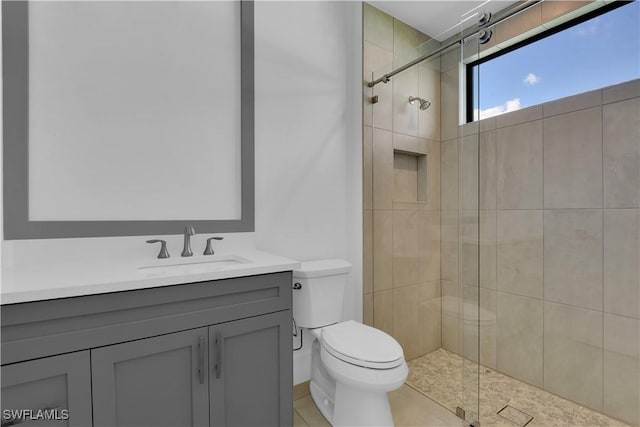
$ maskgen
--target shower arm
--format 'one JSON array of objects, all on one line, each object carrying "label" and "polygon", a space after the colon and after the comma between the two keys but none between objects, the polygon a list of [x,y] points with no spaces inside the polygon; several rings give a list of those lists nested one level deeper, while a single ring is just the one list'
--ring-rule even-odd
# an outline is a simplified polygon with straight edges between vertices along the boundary
[{"label": "shower arm", "polygon": [[464,44],[468,40],[476,36],[483,31],[537,4],[544,0],[530,0],[523,3],[518,4],[507,11],[504,15],[489,23],[485,23],[474,26],[470,33],[465,36],[464,31],[462,36],[446,45],[439,48],[435,51],[424,55],[415,59],[408,63],[395,69],[379,78],[367,83],[367,87],[373,87],[381,82],[388,83],[392,77],[401,72],[435,56],[437,56],[454,47]]}]

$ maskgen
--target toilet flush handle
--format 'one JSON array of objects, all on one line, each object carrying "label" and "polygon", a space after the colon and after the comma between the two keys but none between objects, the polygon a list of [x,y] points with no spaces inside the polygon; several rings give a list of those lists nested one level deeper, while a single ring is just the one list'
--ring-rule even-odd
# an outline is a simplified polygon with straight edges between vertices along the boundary
[{"label": "toilet flush handle", "polygon": [[302,286],[299,282],[295,282],[297,283],[294,283],[293,288],[295,290],[299,290],[303,287]]}]

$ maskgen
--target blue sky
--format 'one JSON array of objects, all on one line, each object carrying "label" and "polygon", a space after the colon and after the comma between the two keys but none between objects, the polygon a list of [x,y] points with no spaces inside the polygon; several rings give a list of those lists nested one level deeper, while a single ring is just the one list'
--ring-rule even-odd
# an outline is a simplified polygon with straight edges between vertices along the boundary
[{"label": "blue sky", "polygon": [[626,5],[514,51],[481,64],[479,72],[480,83],[479,88],[481,118],[502,113],[630,80],[640,78],[640,0]]}]

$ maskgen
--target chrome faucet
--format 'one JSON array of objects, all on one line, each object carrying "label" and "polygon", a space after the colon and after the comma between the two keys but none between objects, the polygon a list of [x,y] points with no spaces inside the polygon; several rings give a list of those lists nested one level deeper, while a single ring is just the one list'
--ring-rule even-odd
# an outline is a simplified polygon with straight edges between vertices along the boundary
[{"label": "chrome faucet", "polygon": [[182,257],[189,257],[193,255],[193,253],[191,249],[190,240],[190,236],[195,235],[195,231],[193,227],[191,226],[186,226],[184,232],[184,245],[182,253]]}]

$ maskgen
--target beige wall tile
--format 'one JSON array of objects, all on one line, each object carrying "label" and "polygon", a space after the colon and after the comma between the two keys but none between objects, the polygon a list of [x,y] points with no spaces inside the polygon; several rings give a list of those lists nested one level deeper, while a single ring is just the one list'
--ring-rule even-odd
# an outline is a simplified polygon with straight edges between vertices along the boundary
[{"label": "beige wall tile", "polygon": [[393,88],[393,131],[399,133],[413,136],[417,136],[418,132],[418,114],[419,108],[417,103],[411,105],[407,99],[411,96],[417,96],[418,92],[418,69],[413,67],[393,77],[391,81]]},{"label": "beige wall tile", "polygon": [[460,233],[461,231],[459,268],[460,276],[459,280],[461,284],[477,287],[479,279],[479,261],[478,256],[479,234],[479,211],[464,211],[460,220]]},{"label": "beige wall tile", "polygon": [[497,353],[497,290],[480,288],[480,304],[481,310],[480,319],[482,323],[479,328],[480,332],[480,363],[485,366],[496,369]]},{"label": "beige wall tile", "polygon": [[421,154],[426,154],[426,147],[422,140],[415,137],[399,133],[393,133],[393,147],[395,151],[401,152],[405,154],[414,154],[412,155]]},{"label": "beige wall tile", "polygon": [[393,66],[393,52],[370,42],[364,40],[363,45],[363,79],[367,81],[371,81],[372,73],[380,74],[381,71],[387,72],[391,71]]},{"label": "beige wall tile", "polygon": [[461,307],[460,323],[461,341],[462,346],[461,355],[468,360],[462,363],[476,364],[480,353],[479,340],[479,326],[478,322],[481,311],[478,310],[479,303],[479,288],[476,286],[463,285],[463,299]]},{"label": "beige wall tile", "polygon": [[393,335],[398,341],[403,349],[406,361],[412,359],[420,355],[419,328],[419,310],[418,291],[419,285],[412,285],[399,288],[393,289]]},{"label": "beige wall tile", "polygon": [[603,310],[603,281],[602,262],[603,262],[602,210],[571,209],[573,210],[549,210],[544,212],[544,292],[545,300],[564,303],[597,310]]},{"label": "beige wall tile", "polygon": [[556,0],[552,1],[548,1],[542,2],[541,7],[542,23],[546,23],[554,19],[564,15],[574,10],[589,4],[592,2],[590,1],[584,1],[572,0],[568,1],[562,0]]},{"label": "beige wall tile", "polygon": [[636,98],[603,106],[603,139],[604,161],[604,199],[605,207],[617,208],[640,207],[640,98]]},{"label": "beige wall tile", "polygon": [[373,258],[374,258],[373,243],[374,234],[373,227],[373,210],[364,210],[363,215],[363,293],[369,293],[373,292],[373,267],[374,263]]},{"label": "beige wall tile", "polygon": [[542,24],[541,11],[540,5],[536,5],[520,13],[516,14],[494,27],[494,37],[497,44],[511,39]]},{"label": "beige wall tile", "polygon": [[459,244],[458,211],[441,211],[441,273],[442,279],[452,282],[458,283],[458,264],[459,254],[458,256]]},{"label": "beige wall tile", "polygon": [[396,287],[418,283],[418,224],[417,211],[401,211],[397,210],[393,212],[393,286]]},{"label": "beige wall tile", "polygon": [[543,212],[539,210],[516,210],[504,211],[497,211],[497,289],[519,295],[542,299],[543,295]]},{"label": "beige wall tile", "polygon": [[[379,84],[373,88],[369,88],[366,83],[370,82],[384,74],[392,70],[393,53],[378,46],[364,40],[363,45],[363,124],[367,126],[373,126],[374,120],[374,108],[377,114],[376,126],[380,128],[391,129],[391,117],[386,118],[381,115],[385,108],[385,104],[388,105],[388,111],[391,112],[391,92],[386,93],[384,87],[389,85]],[[379,96],[379,103],[373,105],[370,99],[374,94]]]},{"label": "beige wall tile", "polygon": [[495,210],[497,205],[496,194],[497,189],[496,144],[496,131],[481,132],[479,141],[480,147],[479,160],[480,164],[479,177],[480,182],[479,197],[480,209],[484,209]]},{"label": "beige wall tile", "polygon": [[542,176],[543,167],[542,134],[542,121],[534,121],[498,129],[496,134],[497,168],[497,209],[541,209],[543,197]]},{"label": "beige wall tile", "polygon": [[393,301],[393,290],[377,291],[373,293],[373,302],[374,306],[373,317],[374,327],[383,331],[393,336],[393,310],[394,306]]},{"label": "beige wall tile", "polygon": [[414,202],[418,200],[418,158],[415,156],[394,152],[394,188],[393,195],[394,201],[412,201]]},{"label": "beige wall tile", "polygon": [[[378,102],[374,104],[371,104],[371,112],[373,123],[373,127],[379,129],[392,130],[393,124],[393,87],[391,83],[380,83],[373,88],[370,96],[378,95]],[[390,65],[388,68],[384,68],[373,75],[374,78],[379,78],[387,72],[391,71]],[[368,112],[368,106],[365,105],[366,107],[363,114]]]},{"label": "beige wall tile", "polygon": [[419,323],[418,336],[420,345],[419,350],[421,355],[436,350],[441,347],[441,310],[440,287],[440,280],[424,283],[419,285]]},{"label": "beige wall tile", "polygon": [[461,292],[459,292],[457,283],[449,280],[442,280],[441,285],[442,299],[441,304],[442,316],[441,335],[442,347],[449,351],[459,354],[462,350],[461,339],[462,335],[460,329],[462,325],[460,320],[461,312],[460,308],[461,304]]},{"label": "beige wall tile", "polygon": [[630,81],[611,86],[603,89],[603,103],[608,103],[615,102],[636,97],[640,97],[640,79],[635,79]]},{"label": "beige wall tile", "polygon": [[458,210],[458,197],[459,193],[458,184],[458,139],[441,142],[441,166],[440,170],[441,186],[441,210]]},{"label": "beige wall tile", "polygon": [[393,30],[393,17],[364,2],[363,7],[364,20],[363,18],[363,36],[364,40],[370,42],[390,51],[394,49],[393,42],[394,37]]},{"label": "beige wall tile", "polygon": [[429,39],[427,36],[401,21],[394,19],[394,46],[393,51],[398,61],[404,63],[416,58],[418,53],[418,47]]},{"label": "beige wall tile", "polygon": [[568,208],[593,208],[602,207],[602,107],[596,107],[544,119],[544,205],[545,209]]},{"label": "beige wall tile", "polygon": [[363,323],[370,326],[374,326],[374,312],[373,293],[365,293],[363,297]]},{"label": "beige wall tile", "polygon": [[490,289],[496,289],[497,285],[497,214],[495,210],[482,210],[480,213],[480,263],[479,267],[480,271],[480,287]]},{"label": "beige wall tile", "polygon": [[603,328],[603,313],[586,309],[559,304],[544,302],[544,381],[545,389],[596,410],[602,411],[602,390],[603,380],[602,375],[603,361],[602,350]]},{"label": "beige wall tile", "polygon": [[[419,162],[426,162],[426,164],[419,163],[419,172],[422,165],[422,169],[419,178],[419,200],[426,202],[419,208],[427,210],[439,210],[441,201],[440,195],[441,187],[441,143],[429,140],[420,140],[425,142],[427,155],[419,159]],[[423,171],[426,166],[426,176]],[[426,182],[421,180],[426,178]],[[426,189],[426,196],[424,191]]]},{"label": "beige wall tile", "polygon": [[444,72],[453,70],[457,70],[460,60],[461,54],[460,49],[461,48],[457,47],[452,49],[446,53],[440,56],[440,63],[441,61],[440,68],[443,73]]},{"label": "beige wall tile", "polygon": [[572,112],[600,105],[602,102],[602,90],[594,90],[563,98],[548,102],[542,105],[543,109],[543,116],[546,117]]},{"label": "beige wall tile", "polygon": [[393,159],[392,136],[391,132],[378,129],[373,129],[373,148],[372,152],[373,162],[373,205],[374,209],[391,209],[393,197]]},{"label": "beige wall tile", "polygon": [[518,110],[508,113],[496,116],[496,128],[500,128],[510,126],[540,119],[542,118],[542,105],[537,105]]},{"label": "beige wall tile", "polygon": [[479,137],[476,133],[475,135],[468,135],[461,138],[462,144],[458,146],[459,151],[460,167],[459,174],[461,197],[460,201],[462,210],[476,210],[478,207],[478,185],[479,141]]},{"label": "beige wall tile", "polygon": [[375,210],[373,213],[373,287],[374,291],[378,291],[392,288],[393,284],[393,212],[390,210]]},{"label": "beige wall tile", "polygon": [[480,132],[486,132],[491,131],[496,129],[496,125],[497,121],[496,116],[484,119],[478,121],[480,128]]},{"label": "beige wall tile", "polygon": [[603,390],[604,400],[604,413],[636,426],[640,424],[640,320],[608,314],[604,314],[604,386]]},{"label": "beige wall tile", "polygon": [[373,129],[368,126],[363,126],[363,209],[373,209]]},{"label": "beige wall tile", "polygon": [[418,235],[418,257],[417,274],[419,282],[432,282],[440,279],[440,211],[417,211]]},{"label": "beige wall tile", "polygon": [[498,370],[535,386],[542,387],[543,383],[543,304],[541,300],[520,296],[498,291],[497,296],[497,360],[496,365]]},{"label": "beige wall tile", "polygon": [[459,81],[458,83],[459,74],[458,67],[441,73],[441,122],[440,126],[441,136],[441,140],[448,140],[458,137],[459,120]]},{"label": "beige wall tile", "polygon": [[436,141],[440,141],[440,73],[427,64],[420,64],[418,67],[418,96],[431,102],[431,106],[425,110],[418,109],[418,137]]},{"label": "beige wall tile", "polygon": [[639,265],[640,255],[640,211],[636,209],[626,209],[622,210],[604,210],[604,308],[606,312],[637,318],[640,318],[640,269]]}]

